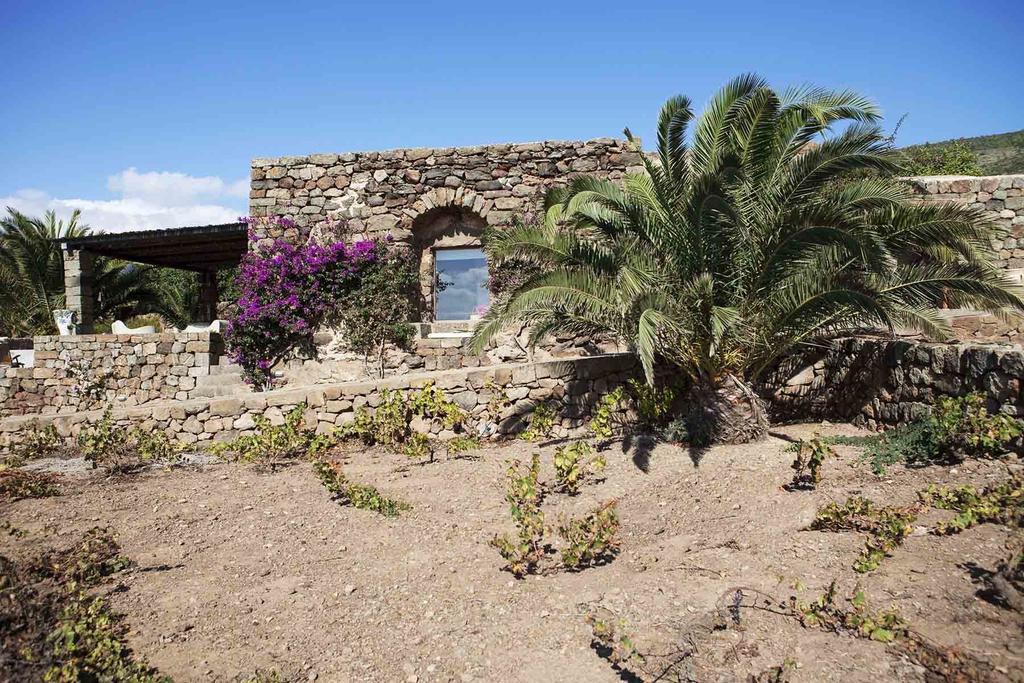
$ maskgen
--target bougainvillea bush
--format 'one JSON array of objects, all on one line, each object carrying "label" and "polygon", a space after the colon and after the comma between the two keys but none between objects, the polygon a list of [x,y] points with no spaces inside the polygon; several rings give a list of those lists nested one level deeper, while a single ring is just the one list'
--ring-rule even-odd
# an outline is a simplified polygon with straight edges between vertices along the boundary
[{"label": "bougainvillea bush", "polygon": [[[316,357],[313,334],[322,327],[346,327],[365,345],[367,337],[382,345],[393,338],[407,320],[412,308],[411,300],[407,309],[394,305],[378,308],[376,317],[359,314],[355,309],[366,307],[367,297],[363,287],[381,288],[404,279],[387,277],[381,272],[393,269],[411,269],[406,256],[384,239],[322,245],[312,242],[299,246],[280,239],[269,243],[261,242],[243,257],[237,281],[240,292],[237,309],[230,320],[226,340],[233,360],[241,366],[246,380],[260,390],[267,390],[273,383],[272,367],[292,354]],[[279,217],[241,219],[252,227],[263,223],[285,229],[294,225],[290,219]],[[255,231],[251,231],[249,240],[255,244]],[[387,319],[387,325],[378,324],[381,318]]]}]

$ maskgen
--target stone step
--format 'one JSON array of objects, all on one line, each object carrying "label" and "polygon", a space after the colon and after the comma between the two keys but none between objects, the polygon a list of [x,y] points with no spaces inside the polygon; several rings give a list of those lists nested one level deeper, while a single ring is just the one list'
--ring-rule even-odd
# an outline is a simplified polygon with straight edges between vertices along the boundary
[{"label": "stone step", "polygon": [[241,375],[241,368],[239,365],[231,363],[221,363],[223,364],[209,366],[209,373],[211,376],[218,375]]},{"label": "stone step", "polygon": [[235,386],[244,384],[241,373],[230,373],[228,374],[214,374],[196,377],[196,387],[215,386]]},{"label": "stone step", "polygon": [[212,398],[233,396],[250,392],[248,388],[244,383],[240,382],[238,384],[222,385],[199,386],[192,392],[195,397]]}]

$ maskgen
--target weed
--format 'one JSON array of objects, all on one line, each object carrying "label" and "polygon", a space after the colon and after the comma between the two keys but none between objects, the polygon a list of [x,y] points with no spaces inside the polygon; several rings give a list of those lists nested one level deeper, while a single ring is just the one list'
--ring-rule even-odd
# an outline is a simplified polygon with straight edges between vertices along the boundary
[{"label": "weed", "polygon": [[624,390],[621,386],[605,394],[601,397],[595,410],[594,416],[589,424],[590,430],[594,437],[600,440],[609,440],[613,435],[612,417],[625,396]]},{"label": "weed", "polygon": [[412,432],[402,447],[402,453],[410,458],[416,459],[425,457],[433,461],[434,450],[429,436],[420,432]]},{"label": "weed", "polygon": [[794,597],[790,597],[790,607],[793,615],[798,618],[803,626],[817,628],[840,633],[848,633],[880,642],[888,643],[908,634],[909,628],[907,623],[894,608],[878,612],[870,612],[867,608],[867,601],[864,592],[858,588],[848,600],[851,608],[845,608],[836,602],[837,590],[835,580],[829,586],[825,593],[811,603],[802,603]]},{"label": "weed", "polygon": [[582,518],[570,520],[567,524],[560,526],[558,530],[565,544],[561,552],[563,567],[574,570],[609,562],[618,553],[620,544],[618,534],[620,525],[616,499],[602,504]]},{"label": "weed", "polygon": [[0,470],[0,497],[14,500],[22,498],[40,498],[60,495],[60,476],[52,473],[34,472],[13,468]]},{"label": "weed", "polygon": [[884,474],[888,467],[898,463],[917,463],[926,461],[933,450],[932,433],[927,423],[916,423],[899,427],[878,434],[863,436],[842,436],[824,437],[824,442],[831,444],[859,446],[864,449],[862,458],[870,463],[872,471],[879,475]]},{"label": "weed", "polygon": [[533,454],[530,466],[524,472],[521,463],[517,460],[509,463],[506,478],[507,483],[506,500],[510,505],[510,513],[513,521],[517,528],[517,536],[514,540],[507,535],[495,536],[491,542],[505,560],[507,564],[505,568],[518,578],[535,571],[538,564],[544,555],[543,539],[545,530],[544,515],[540,507],[542,499],[542,492],[539,482],[540,454]]},{"label": "weed", "polygon": [[556,489],[570,495],[576,495],[588,474],[601,472],[606,466],[606,460],[604,456],[595,454],[593,446],[588,442],[580,440],[555,449],[553,459],[557,485]]},{"label": "weed", "polygon": [[548,437],[552,434],[555,422],[556,415],[554,409],[549,405],[544,402],[535,406],[531,415],[530,426],[521,433],[522,438],[531,442]]},{"label": "weed", "polygon": [[821,508],[809,528],[813,530],[836,532],[852,530],[866,533],[868,537],[863,550],[853,566],[857,572],[864,573],[877,569],[881,561],[900,545],[913,529],[913,523],[916,519],[916,511],[912,508],[886,507],[878,507],[869,499],[853,496],[842,505],[831,503]]},{"label": "weed", "polygon": [[835,451],[821,439],[816,437],[807,441],[801,440],[797,446],[797,454],[791,466],[795,472],[792,482],[787,486],[791,490],[803,490],[814,489],[821,479],[820,468],[826,458],[835,456]]},{"label": "weed", "polygon": [[339,503],[344,506],[350,505],[358,509],[368,510],[389,517],[396,517],[403,511],[411,509],[410,505],[404,502],[385,497],[374,487],[369,485],[350,482],[344,473],[339,463],[316,459],[313,463],[314,470],[325,487]]},{"label": "weed", "polygon": [[979,492],[972,486],[949,487],[932,485],[918,493],[919,498],[923,504],[940,509],[955,511],[957,515],[952,519],[938,524],[931,530],[933,534],[942,535],[955,534],[982,523],[993,523],[1016,527],[1024,526],[1024,476],[1016,475],[1003,482],[989,487]]}]

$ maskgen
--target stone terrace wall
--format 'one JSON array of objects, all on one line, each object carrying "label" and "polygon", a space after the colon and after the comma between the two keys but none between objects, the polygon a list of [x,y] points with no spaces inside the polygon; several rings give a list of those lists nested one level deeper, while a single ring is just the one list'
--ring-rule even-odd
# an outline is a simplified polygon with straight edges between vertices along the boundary
[{"label": "stone terrace wall", "polygon": [[341,236],[390,234],[398,241],[410,240],[415,219],[438,207],[462,207],[496,225],[529,208],[537,208],[547,187],[564,183],[573,173],[593,173],[616,180],[625,169],[641,166],[641,155],[628,149],[622,141],[605,138],[581,142],[542,142],[454,148],[430,148],[253,159],[251,170],[250,213],[255,216],[274,215],[292,217],[299,226],[275,237],[304,241],[312,228],[329,217],[341,222]]},{"label": "stone terrace wall", "polygon": [[997,176],[922,176],[909,179],[914,191],[926,201],[955,201],[984,209],[990,217],[1010,233],[999,246],[997,266],[1009,269],[1024,269],[1024,175],[1001,175]]},{"label": "stone terrace wall", "polygon": [[832,347],[813,356],[789,360],[768,382],[763,394],[769,399],[774,419],[783,420],[835,419],[854,422],[874,429],[913,421],[926,412],[938,396],[985,392],[989,399],[989,409],[1024,418],[1024,404],[1021,397],[1021,384],[1024,379],[1024,351],[1020,347],[965,343],[941,344],[896,340],[854,338],[836,341]]},{"label": "stone terrace wall", "polygon": [[[405,392],[416,390],[432,380],[480,424],[490,424],[502,433],[515,432],[524,426],[524,418],[539,402],[551,403],[560,419],[555,434],[567,434],[582,427],[602,394],[631,378],[640,375],[633,356],[620,354],[559,361],[495,366],[484,368],[395,377],[376,382],[344,383],[249,394],[245,396],[155,403],[145,406],[115,409],[112,414],[120,425],[134,424],[146,429],[159,429],[188,444],[226,439],[253,432],[255,416],[263,415],[273,424],[282,424],[286,412],[304,402],[307,406],[306,421],[324,432],[353,419],[356,410],[363,406],[377,407],[384,388]],[[65,415],[20,416],[0,419],[0,445],[17,440],[26,428],[51,424],[64,436],[77,435],[83,425],[100,418],[99,410]],[[492,398],[497,414],[491,414]]]},{"label": "stone terrace wall", "polygon": [[109,402],[125,406],[145,404],[153,401],[172,399],[184,400],[194,397],[198,378],[209,374],[211,366],[217,365],[223,352],[223,339],[216,333],[168,333],[164,334],[118,335],[43,336],[34,338],[34,367],[0,369],[0,417],[8,415],[69,413],[95,408]]}]

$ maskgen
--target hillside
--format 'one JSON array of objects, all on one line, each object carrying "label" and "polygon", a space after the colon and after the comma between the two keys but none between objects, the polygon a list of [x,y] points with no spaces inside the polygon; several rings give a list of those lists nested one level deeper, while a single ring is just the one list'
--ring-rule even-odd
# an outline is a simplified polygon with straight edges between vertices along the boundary
[{"label": "hillside", "polygon": [[[1024,129],[1013,132],[941,141],[929,144],[941,145],[953,142],[961,142],[978,155],[979,164],[984,174],[989,175],[1016,173],[1024,173]],[[916,145],[903,148],[909,151],[921,148],[924,145]]]}]

